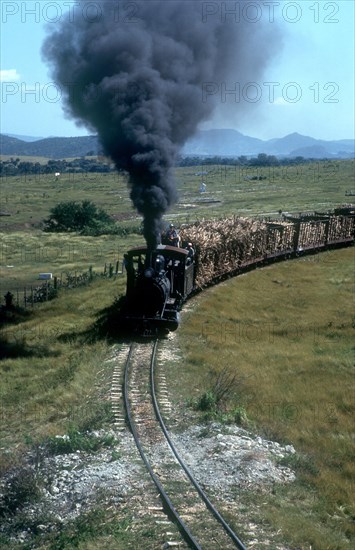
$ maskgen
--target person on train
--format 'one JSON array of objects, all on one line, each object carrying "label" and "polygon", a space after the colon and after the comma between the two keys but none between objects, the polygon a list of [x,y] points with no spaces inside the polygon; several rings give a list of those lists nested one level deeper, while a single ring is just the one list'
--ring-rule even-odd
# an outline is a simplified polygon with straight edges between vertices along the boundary
[{"label": "person on train", "polygon": [[191,242],[188,242],[187,246],[186,247],[187,252],[188,250],[187,265],[189,265],[194,262],[195,251]]},{"label": "person on train", "polygon": [[169,242],[170,245],[177,247],[179,247],[180,238],[174,226],[175,225],[171,223],[169,227],[169,229],[167,233],[167,238]]}]

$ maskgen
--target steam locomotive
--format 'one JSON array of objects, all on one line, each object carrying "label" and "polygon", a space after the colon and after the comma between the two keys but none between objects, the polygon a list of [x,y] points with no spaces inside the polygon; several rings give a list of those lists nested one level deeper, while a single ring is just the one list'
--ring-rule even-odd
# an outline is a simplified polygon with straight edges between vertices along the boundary
[{"label": "steam locomotive", "polygon": [[[144,246],[131,249],[125,256],[125,265],[127,273],[126,297],[120,316],[125,329],[139,334],[148,335],[173,331],[179,327],[179,312],[184,302],[194,291],[199,259],[197,253],[197,261],[191,258],[185,249],[167,245],[158,245],[153,251]],[[354,244],[354,208],[347,208],[330,214],[315,214],[288,218],[292,228],[291,238],[285,239],[285,227],[275,223],[269,224],[263,237],[265,246],[263,254],[256,253],[254,257],[249,257],[238,263],[233,270],[218,275],[218,278],[210,280],[210,284],[229,277],[268,263],[324,250]]]},{"label": "steam locomotive", "polygon": [[195,278],[195,266],[187,250],[169,245],[158,245],[154,250],[150,250],[145,247],[138,247],[130,250],[125,256],[125,266],[127,273],[126,299],[121,314],[126,329],[135,331],[145,335],[174,331],[179,327],[179,312],[183,303],[193,291]]}]

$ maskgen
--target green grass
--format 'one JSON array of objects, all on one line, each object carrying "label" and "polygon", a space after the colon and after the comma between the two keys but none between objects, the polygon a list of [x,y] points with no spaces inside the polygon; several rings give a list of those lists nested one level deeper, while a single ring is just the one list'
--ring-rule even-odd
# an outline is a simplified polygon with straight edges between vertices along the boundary
[{"label": "green grass", "polygon": [[[239,493],[236,497],[249,510],[254,508],[255,518],[275,539],[300,548],[345,548],[350,532],[352,467],[350,458],[353,408],[351,366],[352,356],[352,250],[329,253],[271,267],[234,280],[207,291],[195,298],[193,312],[185,310],[182,326],[176,334],[186,358],[183,362],[184,376],[176,376],[176,362],[165,364],[177,403],[195,402],[211,389],[211,378],[223,366],[238,370],[238,384],[217,419],[244,422],[271,437],[294,444],[298,451],[294,466],[298,473],[298,482],[290,487],[278,487],[270,494]],[[105,336],[105,313],[124,292],[125,277],[97,280],[85,287],[61,292],[58,298],[19,315],[2,329],[0,342],[6,344],[7,357],[0,362],[1,438],[0,474],[18,464],[20,469],[22,451],[45,440],[52,442],[56,436],[71,433],[70,448],[91,446],[85,431],[106,426],[111,420],[108,396],[112,367],[102,363],[110,352],[110,341]],[[0,265],[1,293],[38,282],[38,273],[50,271],[55,275],[86,271],[91,264],[95,271],[101,271],[105,263],[114,262],[130,247],[142,242],[140,236],[118,237],[111,236],[85,237],[73,234],[45,234],[40,229],[40,223],[58,202],[87,199],[114,216],[123,227],[141,222],[132,207],[126,177],[113,174],[63,174],[57,182],[52,175],[2,178],[1,209],[12,214],[1,218]],[[329,161],[286,168],[192,167],[175,169],[180,202],[164,217],[179,224],[205,217],[232,215],[276,215],[279,209],[291,211],[323,210],[345,202],[345,191],[353,187],[354,161]],[[137,529],[128,509],[119,516],[99,508],[52,534],[39,534],[38,527],[46,518],[36,518],[32,530],[39,548],[119,548],[152,547],[156,532],[142,522]],[[3,547],[19,547],[14,542],[0,538]],[[199,185],[204,180],[207,185],[206,195],[199,195]],[[254,174],[266,176],[267,180],[249,181]],[[101,318],[101,334],[93,325]],[[209,170],[206,176],[197,175],[200,170]]]},{"label": "green grass", "polygon": [[31,230],[0,234],[0,265],[1,289],[5,294],[5,291],[39,284],[38,275],[42,272],[52,272],[54,276],[65,278],[66,272],[72,274],[86,272],[89,266],[93,266],[94,272],[102,273],[106,264],[120,262],[119,268],[121,269],[123,255],[128,248],[142,243],[142,238],[138,235],[131,235],[126,238],[110,236],[91,237],[67,233],[54,234],[50,233],[44,233],[38,230]]},{"label": "green grass", "polygon": [[[346,202],[345,191],[353,187],[354,169],[354,160],[348,161],[322,161],[297,166],[267,167],[210,166],[181,168],[176,171],[180,196],[180,204],[177,211],[179,220],[184,221],[184,217],[196,218],[228,215],[259,216],[269,215],[276,216],[280,208],[291,212],[314,210],[323,211],[337,204]],[[207,187],[206,195],[198,195],[198,183],[205,180]],[[204,205],[201,201],[204,197],[222,201],[217,204]],[[260,175],[267,179],[259,181],[251,181],[247,178]],[[196,176],[200,171],[208,171],[208,175]]]},{"label": "green grass", "polygon": [[56,300],[38,306],[33,313],[18,319],[16,324],[9,324],[4,327],[1,333],[2,342],[11,353],[0,362],[1,381],[1,400],[2,416],[6,421],[1,424],[1,446],[5,449],[15,444],[20,444],[29,437],[37,441],[49,436],[66,433],[70,426],[80,431],[99,427],[110,420],[110,408],[106,393],[110,384],[111,371],[109,367],[105,368],[103,362],[109,353],[109,344],[104,337],[97,340],[92,338],[92,328],[103,309],[112,305],[113,298],[123,293],[124,280],[99,280],[82,289],[74,289],[62,292]]},{"label": "green grass", "polygon": [[[104,362],[110,355],[111,345],[104,335],[96,333],[93,327],[98,318],[102,317],[103,312],[124,289],[124,279],[95,281],[85,287],[59,293],[59,297],[52,302],[41,304],[31,314],[18,312],[14,323],[6,324],[1,333],[1,341],[11,353],[0,362],[1,388],[0,392],[1,414],[0,435],[0,476],[12,473],[12,482],[0,503],[0,513],[4,514],[5,524],[7,515],[15,506],[17,514],[11,519],[12,533],[28,531],[32,534],[30,542],[22,544],[14,542],[6,533],[0,535],[0,548],[69,548],[90,547],[90,540],[94,538],[104,548],[122,548],[130,547],[126,543],[135,539],[132,531],[133,521],[128,512],[120,515],[105,508],[97,494],[97,507],[89,513],[81,515],[78,519],[63,526],[56,519],[42,516],[32,518],[26,513],[22,513],[21,507],[24,502],[35,502],[39,497],[41,490],[41,481],[34,469],[29,469],[23,458],[25,452],[31,450],[41,455],[69,453],[79,450],[92,453],[111,446],[115,443],[111,435],[93,435],[91,431],[113,426],[110,393],[113,364]],[[56,524],[55,531],[43,531],[41,526],[49,524]],[[113,452],[113,458],[118,459],[117,453]]]},{"label": "green grass", "polygon": [[36,228],[48,216],[51,209],[60,202],[69,201],[91,200],[110,214],[121,214],[122,219],[136,220],[137,216],[131,205],[126,177],[116,174],[102,174],[91,173],[87,174],[64,174],[57,180],[53,174],[45,175],[34,175],[2,178],[2,195],[1,208],[12,215],[2,219],[2,226],[5,231]]},{"label": "green grass", "polygon": [[[35,548],[46,550],[57,550],[80,549],[93,550],[100,548],[107,550],[122,550],[149,547],[144,544],[153,544],[159,534],[152,529],[144,529],[141,524],[137,534],[137,519],[132,516],[128,510],[124,510],[122,515],[118,515],[110,509],[106,510],[98,505],[96,508],[80,516],[64,525],[54,518],[46,515],[33,518],[30,525],[27,520],[23,525],[19,516],[17,526],[17,531],[29,530],[32,535],[30,542],[18,543],[5,535],[0,535],[0,547],[12,550],[28,550]],[[43,533],[43,526],[49,522],[55,525],[56,529]]]},{"label": "green grass", "polygon": [[[47,452],[54,455],[63,454],[69,454],[77,451],[94,452],[102,448],[111,447],[115,444],[115,438],[111,435],[106,435],[98,436],[95,434],[88,432],[79,432],[77,429],[69,428],[68,433],[61,437],[56,436],[54,437],[49,437],[44,440],[44,444]],[[92,430],[92,423],[90,427]]]},{"label": "green grass", "polygon": [[[340,203],[346,202],[345,191],[353,188],[354,160],[345,161],[322,161],[296,166],[272,167],[206,166],[176,168],[175,171],[179,201],[172,209],[170,216],[181,223],[203,217],[230,215],[276,215],[279,209],[291,211],[324,210]],[[58,202],[89,200],[112,215],[116,215],[122,224],[140,220],[132,206],[127,185],[126,175],[112,173],[106,174],[87,173],[89,174],[62,174],[58,180],[52,175],[6,177],[1,179],[2,191],[1,209],[10,212],[11,216],[1,219],[4,232],[35,228],[43,219],[47,218],[50,211]],[[205,194],[199,194],[199,186],[202,180],[206,182],[207,190]],[[267,177],[260,181],[249,181],[255,175]],[[208,171],[206,175],[199,175],[199,171]]]},{"label": "green grass", "polygon": [[[121,174],[63,174],[58,181],[53,175],[6,177],[1,179],[2,192],[0,209],[9,212],[11,216],[1,217],[0,238],[0,265],[1,289],[5,292],[26,285],[36,284],[39,272],[51,272],[60,277],[64,272],[86,271],[90,265],[101,271],[105,263],[120,261],[126,249],[143,241],[141,236],[131,234],[128,238],[115,236],[90,237],[73,234],[46,234],[41,231],[41,222],[49,216],[50,210],[60,202],[90,200],[116,218],[123,229],[141,223],[141,218],[133,209],[127,185],[127,177]],[[355,160],[343,161],[323,161],[296,166],[278,167],[198,166],[175,169],[179,201],[164,218],[181,224],[198,219],[236,215],[277,217],[279,209],[294,212],[312,210],[322,211],[345,202],[345,191],[352,188]],[[207,185],[207,193],[199,194],[199,185],[203,179]],[[265,176],[266,180],[252,181],[246,179],[255,175]],[[200,171],[208,171],[207,175],[198,175]]]},{"label": "green grass", "polygon": [[231,280],[207,291],[197,297],[193,312],[185,315],[178,337],[185,358],[183,384],[180,377],[174,390],[184,399],[196,400],[211,389],[215,375],[226,367],[238,373],[239,382],[229,400],[227,408],[243,407],[256,432],[284,443],[293,444],[297,452],[290,466],[296,469],[297,481],[293,486],[277,489],[277,494],[263,495],[260,505],[260,495],[248,496],[258,508],[258,521],[267,521],[271,533],[281,531],[284,542],[302,548],[348,548],[351,540],[355,540],[353,521],[355,514],[353,487],[355,470],[354,465],[353,420],[355,411],[353,362],[354,352],[353,283],[354,249],[345,249],[275,265]]}]

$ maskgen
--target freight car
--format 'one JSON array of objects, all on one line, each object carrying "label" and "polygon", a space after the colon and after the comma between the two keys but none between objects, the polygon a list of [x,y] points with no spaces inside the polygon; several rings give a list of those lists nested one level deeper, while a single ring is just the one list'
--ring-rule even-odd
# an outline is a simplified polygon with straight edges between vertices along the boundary
[{"label": "freight car", "polygon": [[125,329],[147,335],[177,330],[179,323],[179,312],[184,302],[195,289],[210,285],[231,276],[268,263],[337,247],[351,245],[354,241],[354,207],[349,207],[329,214],[317,213],[301,215],[295,217],[287,215],[283,222],[265,222],[263,230],[257,233],[257,242],[252,242],[248,249],[244,246],[235,248],[238,252],[233,255],[230,250],[217,250],[217,260],[211,270],[211,256],[202,253],[201,247],[196,261],[192,261],[186,249],[166,245],[159,245],[153,250],[143,247],[134,248],[125,255],[125,265],[127,273],[127,284],[125,301],[120,314],[121,323]]}]

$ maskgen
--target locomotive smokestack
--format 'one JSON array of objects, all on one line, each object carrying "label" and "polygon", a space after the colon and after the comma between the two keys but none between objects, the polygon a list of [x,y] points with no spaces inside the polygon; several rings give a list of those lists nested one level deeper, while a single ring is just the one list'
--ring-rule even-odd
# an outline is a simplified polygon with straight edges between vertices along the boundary
[{"label": "locomotive smokestack", "polygon": [[[53,76],[63,92],[66,112],[92,131],[97,132],[103,149],[113,160],[117,168],[127,170],[129,174],[130,195],[135,207],[144,217],[144,233],[148,246],[154,248],[158,244],[161,218],[176,200],[173,168],[179,147],[194,134],[200,122],[207,119],[215,106],[224,100],[216,90],[243,81],[255,82],[277,42],[276,23],[271,25],[266,16],[256,24],[249,11],[243,16],[239,2],[207,2],[176,0],[137,0],[133,2],[98,0],[91,2],[81,0],[64,21],[56,26],[44,43],[43,56],[52,66]],[[230,106],[235,112],[241,105],[235,100]]]}]

